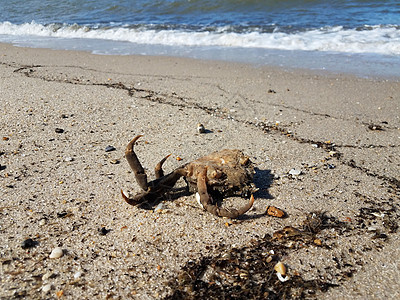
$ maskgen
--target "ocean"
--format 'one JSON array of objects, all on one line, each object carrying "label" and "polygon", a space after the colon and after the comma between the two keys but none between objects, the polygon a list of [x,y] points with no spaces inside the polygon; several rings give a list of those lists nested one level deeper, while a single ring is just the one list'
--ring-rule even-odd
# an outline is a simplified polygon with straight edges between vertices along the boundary
[{"label": "ocean", "polygon": [[263,1],[249,0],[121,0],[117,1],[93,0],[88,1],[72,0],[30,0],[26,1],[12,0],[0,0],[0,42],[11,43],[18,46],[38,47],[89,51],[96,54],[121,55],[162,55],[243,62],[261,65],[268,65],[352,73],[364,77],[400,77],[400,1],[340,0],[322,1],[314,0],[267,0]]}]

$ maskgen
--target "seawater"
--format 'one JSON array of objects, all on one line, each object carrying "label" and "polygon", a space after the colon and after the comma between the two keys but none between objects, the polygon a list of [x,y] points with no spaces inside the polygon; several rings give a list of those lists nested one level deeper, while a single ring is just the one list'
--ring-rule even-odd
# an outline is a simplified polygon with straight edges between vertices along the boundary
[{"label": "seawater", "polygon": [[261,64],[267,64],[355,73],[364,76],[389,76],[400,77],[400,1],[337,1],[267,0],[263,1],[249,0],[148,0],[134,1],[130,0],[110,1],[101,0],[81,1],[76,0],[38,1],[0,0],[0,42],[6,42],[24,46],[85,50],[100,54],[113,54],[127,55],[131,54],[184,56],[197,58],[230,60]]}]

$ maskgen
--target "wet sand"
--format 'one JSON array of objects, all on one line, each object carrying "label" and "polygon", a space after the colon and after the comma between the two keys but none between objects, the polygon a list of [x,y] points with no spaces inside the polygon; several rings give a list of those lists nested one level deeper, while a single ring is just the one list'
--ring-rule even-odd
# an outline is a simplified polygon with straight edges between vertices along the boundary
[{"label": "wet sand", "polygon": [[[395,81],[363,79],[346,75],[253,66],[241,64],[163,57],[133,56],[101,56],[82,52],[19,48],[0,43],[0,173],[1,299],[24,297],[32,299],[61,297],[66,299],[111,298],[158,299],[162,298],[229,297],[306,297],[322,299],[368,299],[400,297],[399,269],[400,243],[398,229],[400,194],[400,83]],[[184,193],[184,180],[178,181],[176,193],[165,196],[159,210],[134,207],[125,203],[120,194],[121,188],[133,194],[141,191],[124,157],[125,146],[136,134],[143,134],[135,149],[150,178],[157,162],[168,154],[172,154],[165,164],[166,172],[208,153],[225,148],[240,149],[250,157],[256,168],[254,181],[258,188],[253,209],[237,220],[218,218],[202,210],[192,195]],[[272,268],[278,260],[287,266],[288,281],[280,282]],[[276,206],[288,214],[282,219],[265,215],[267,206]],[[248,200],[230,197],[221,204],[225,207],[238,207]],[[55,247],[62,247],[64,255],[56,260],[48,257]],[[197,123],[203,123],[207,131],[203,135],[197,132]],[[275,233],[290,225],[284,237]],[[105,151],[111,145],[115,150]]]}]

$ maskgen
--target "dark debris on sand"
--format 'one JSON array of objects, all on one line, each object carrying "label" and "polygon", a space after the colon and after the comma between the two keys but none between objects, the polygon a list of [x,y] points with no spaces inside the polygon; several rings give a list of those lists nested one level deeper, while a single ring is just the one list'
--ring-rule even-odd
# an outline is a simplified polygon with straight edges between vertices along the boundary
[{"label": "dark debris on sand", "polygon": [[[204,257],[197,261],[188,261],[177,276],[168,283],[172,289],[172,293],[164,299],[277,299],[294,299],[315,298],[317,293],[326,291],[337,284],[320,280],[304,280],[299,274],[290,274],[289,281],[281,282],[274,271],[275,264],[287,255],[289,251],[296,251],[296,242],[303,247],[307,244],[312,244],[316,234],[325,229],[334,227],[347,230],[343,224],[328,216],[323,213],[313,212],[307,217],[301,230],[297,229],[296,234],[277,238],[266,235],[263,239],[253,241],[247,246],[240,248],[232,248],[228,250],[221,246],[220,254],[214,257]],[[295,245],[286,243],[290,239]]]}]

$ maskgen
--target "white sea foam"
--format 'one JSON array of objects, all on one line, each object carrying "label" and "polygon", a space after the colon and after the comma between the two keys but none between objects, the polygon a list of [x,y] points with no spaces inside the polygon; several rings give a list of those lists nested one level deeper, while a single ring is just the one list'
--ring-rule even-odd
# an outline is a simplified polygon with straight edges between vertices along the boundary
[{"label": "white sea foam", "polygon": [[387,55],[400,55],[400,29],[396,26],[372,26],[359,29],[345,29],[340,26],[309,30],[310,31],[288,33],[277,30],[271,33],[263,33],[255,31],[246,33],[238,33],[222,28],[212,31],[160,30],[141,28],[118,27],[110,28],[91,28],[83,26],[54,24],[45,26],[34,22],[17,25],[9,22],[0,22],[0,41],[5,40],[10,41],[10,36],[28,39],[38,37],[51,37],[73,39],[99,39],[111,41],[121,41],[139,44],[175,46],[208,46],[254,48],[288,50],[327,51],[349,53],[373,53]]}]

